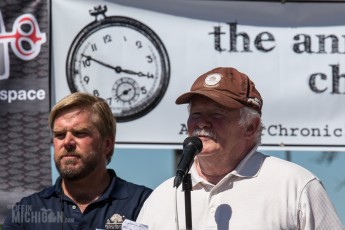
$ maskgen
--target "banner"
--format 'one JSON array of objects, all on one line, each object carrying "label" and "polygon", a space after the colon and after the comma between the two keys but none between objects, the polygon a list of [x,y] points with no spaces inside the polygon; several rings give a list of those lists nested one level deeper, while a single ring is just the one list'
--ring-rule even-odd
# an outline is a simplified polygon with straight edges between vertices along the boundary
[{"label": "banner", "polygon": [[6,213],[11,211],[11,207],[24,196],[40,190],[51,183],[50,136],[48,126],[48,117],[50,101],[49,93],[49,57],[48,34],[48,18],[47,1],[41,0],[22,0],[19,5],[17,1],[6,0],[1,2],[0,11],[0,134],[0,223],[3,223]]},{"label": "banner", "polygon": [[[345,25],[340,25],[278,26],[255,25],[257,20],[271,21],[276,19],[269,15],[262,19],[249,14],[242,16],[243,20],[209,20],[192,17],[178,16],[168,12],[161,12],[117,4],[113,1],[52,0],[53,60],[56,101],[74,91],[88,92],[106,99],[111,107],[118,122],[117,145],[122,147],[181,148],[181,144],[187,135],[186,123],[188,115],[187,105],[175,105],[175,99],[181,94],[188,91],[195,79],[205,72],[219,66],[231,66],[247,74],[255,83],[263,98],[263,125],[262,148],[270,149],[281,148],[290,149],[321,148],[344,148],[345,124],[342,118],[345,113],[345,107],[341,106],[345,96],[344,35]],[[303,11],[303,16],[308,19],[314,14]],[[285,15],[292,11],[290,4],[286,9]],[[264,7],[256,7],[256,11],[267,11]],[[212,10],[203,11],[204,15],[213,14]],[[227,2],[213,4],[220,8],[218,4],[231,4]],[[231,2],[235,8],[240,4]],[[209,0],[204,4],[211,4]]]}]

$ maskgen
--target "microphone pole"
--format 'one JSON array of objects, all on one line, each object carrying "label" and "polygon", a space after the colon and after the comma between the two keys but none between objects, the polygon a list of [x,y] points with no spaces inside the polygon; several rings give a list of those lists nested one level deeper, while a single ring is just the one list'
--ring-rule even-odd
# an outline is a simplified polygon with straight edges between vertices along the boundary
[{"label": "microphone pole", "polygon": [[190,173],[187,173],[183,179],[182,190],[184,191],[185,199],[185,216],[186,226],[186,230],[192,230],[192,218],[191,199],[191,194],[192,188],[191,177]]},{"label": "microphone pole", "polygon": [[191,176],[188,172],[193,162],[195,155],[199,153],[203,148],[201,140],[195,136],[185,138],[183,145],[183,153],[180,160],[176,174],[174,182],[174,187],[178,188],[182,181],[182,191],[184,191],[185,199],[185,214],[186,226],[186,230],[192,230],[192,219],[191,198],[192,184],[191,180]]}]

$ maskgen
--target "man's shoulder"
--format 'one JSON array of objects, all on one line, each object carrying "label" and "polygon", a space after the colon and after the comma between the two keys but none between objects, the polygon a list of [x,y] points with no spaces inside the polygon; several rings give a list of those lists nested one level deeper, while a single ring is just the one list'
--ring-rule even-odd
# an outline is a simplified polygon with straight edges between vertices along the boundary
[{"label": "man's shoulder", "polygon": [[127,212],[127,218],[134,220],[136,219],[138,215],[140,210],[144,203],[151,194],[153,190],[145,186],[133,183],[125,180],[119,177],[116,177],[115,183],[111,184],[112,188],[110,192],[109,196],[113,198],[115,202],[114,208],[117,209],[122,207],[126,207],[123,211]]},{"label": "man's shoulder", "polygon": [[55,187],[54,186],[51,186],[44,188],[40,191],[36,192],[34,192],[32,194],[22,197],[19,203],[22,204],[27,204],[36,203],[36,201],[45,199],[49,198],[53,195],[55,191]]},{"label": "man's shoulder", "polygon": [[317,179],[317,178],[312,172],[305,168],[300,165],[293,162],[282,159],[277,157],[271,156],[267,156],[263,164],[263,168],[269,171],[274,173],[275,176],[286,176],[294,178],[294,177],[298,177],[299,179],[303,179],[308,181],[310,180]]},{"label": "man's shoulder", "polygon": [[127,193],[130,194],[144,194],[148,196],[152,191],[152,189],[147,187],[143,185],[138,184],[131,182],[128,181],[119,177],[117,177],[116,180],[117,180],[117,184],[115,188],[118,189],[123,189],[127,190]]},{"label": "man's shoulder", "polygon": [[171,194],[175,191],[174,186],[174,177],[172,177],[167,179],[158,185],[153,191],[151,195],[152,196],[170,196],[170,192]]}]

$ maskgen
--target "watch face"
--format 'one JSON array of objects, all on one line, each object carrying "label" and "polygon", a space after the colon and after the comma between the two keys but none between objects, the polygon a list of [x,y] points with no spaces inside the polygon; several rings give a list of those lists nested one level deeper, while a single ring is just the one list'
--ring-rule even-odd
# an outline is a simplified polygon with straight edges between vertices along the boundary
[{"label": "watch face", "polygon": [[86,26],[77,36],[74,40],[69,51],[66,66],[66,72],[68,84],[71,92],[81,91],[89,93],[106,99],[112,110],[114,115],[119,122],[134,120],[150,112],[162,99],[168,86],[170,75],[170,66],[167,53],[162,42],[156,34],[148,27],[142,23],[133,19],[127,17],[111,16],[98,21],[95,21]]}]

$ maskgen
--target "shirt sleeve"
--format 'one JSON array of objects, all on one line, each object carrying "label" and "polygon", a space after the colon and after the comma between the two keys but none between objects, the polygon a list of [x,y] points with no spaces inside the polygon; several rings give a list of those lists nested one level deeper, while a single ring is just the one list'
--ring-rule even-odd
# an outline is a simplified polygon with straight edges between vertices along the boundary
[{"label": "shirt sleeve", "polygon": [[326,192],[321,182],[317,179],[312,179],[303,189],[301,195],[299,204],[298,217],[298,221],[299,229],[304,230],[322,230],[326,229],[339,230],[343,230],[345,229],[340,220],[333,205]]},{"label": "shirt sleeve", "polygon": [[149,204],[150,196],[145,202],[142,207],[136,220],[136,222],[144,224],[148,224],[146,223],[147,219],[146,214],[147,216],[147,211]]}]

